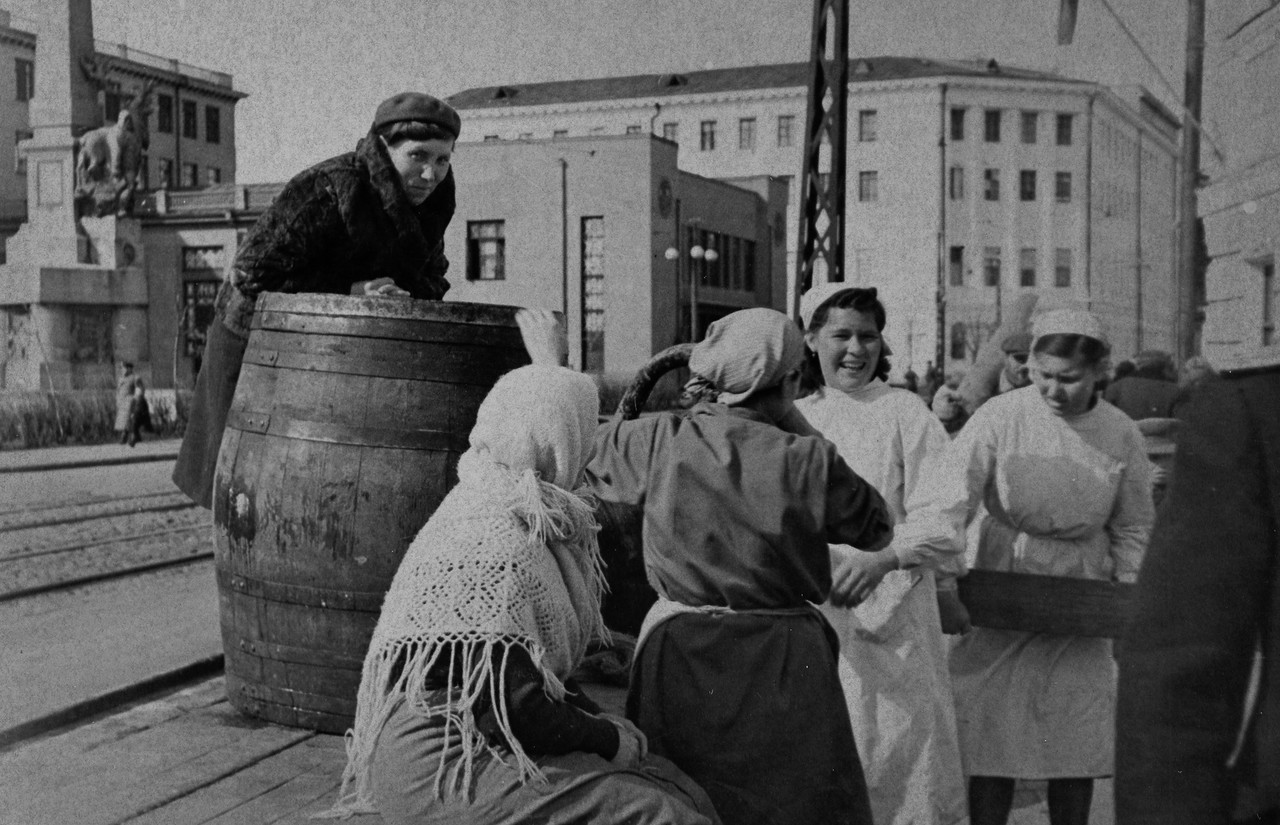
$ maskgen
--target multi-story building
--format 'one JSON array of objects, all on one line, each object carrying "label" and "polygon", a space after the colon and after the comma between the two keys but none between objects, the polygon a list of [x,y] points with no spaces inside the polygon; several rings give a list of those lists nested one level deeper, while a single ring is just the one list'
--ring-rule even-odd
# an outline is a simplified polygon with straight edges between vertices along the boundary
[{"label": "multi-story building", "polygon": [[[141,172],[143,189],[190,189],[218,183],[232,183],[236,180],[235,106],[246,94],[234,89],[232,75],[200,68],[117,44],[95,41],[97,69],[102,72],[99,104],[103,123],[114,122],[121,108],[148,82],[153,84],[151,110],[147,123],[150,143]],[[0,165],[0,239],[11,237],[26,216],[27,181],[26,161],[17,150],[17,144],[30,137],[28,107],[35,90],[36,35],[18,27],[8,11],[0,10],[0,146],[7,141],[13,152]]]},{"label": "multi-story building", "polygon": [[1202,353],[1219,366],[1261,357],[1280,358],[1280,334],[1277,330],[1277,316],[1280,312],[1280,287],[1275,276],[1280,249],[1280,102],[1280,6],[1261,0],[1223,5],[1215,10],[1207,24],[1203,121],[1208,132],[1201,139],[1202,167],[1209,179],[1199,198],[1199,212],[1204,224],[1209,263],[1205,280],[1206,301],[1202,341]]},{"label": "multi-story building", "polygon": [[[966,362],[1020,292],[1034,291],[1043,306],[1070,304],[1090,307],[1107,321],[1119,355],[1172,343],[1177,122],[1152,96],[1139,91],[1129,99],[1097,84],[998,65],[879,56],[849,62],[845,280],[879,287],[891,314],[887,333],[898,369],[922,368],[941,351],[948,362]],[[794,281],[799,195],[809,67],[796,63],[668,74],[467,89],[449,99],[462,113],[465,135],[490,142],[652,132],[681,145],[680,168],[708,177],[779,176],[792,182],[786,222],[789,277]]]}]

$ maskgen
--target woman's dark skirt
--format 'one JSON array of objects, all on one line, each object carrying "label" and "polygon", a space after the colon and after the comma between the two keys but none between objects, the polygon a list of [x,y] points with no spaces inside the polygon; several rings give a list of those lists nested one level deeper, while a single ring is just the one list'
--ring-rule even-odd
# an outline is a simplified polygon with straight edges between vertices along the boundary
[{"label": "woman's dark skirt", "polygon": [[199,505],[211,510],[215,471],[223,434],[248,341],[227,330],[220,314],[211,322],[203,361],[197,380],[190,407],[189,419],[172,478],[177,487]]},{"label": "woman's dark skirt", "polygon": [[633,667],[626,714],[647,734],[651,751],[668,758],[706,790],[724,822],[739,825],[871,825],[872,817],[865,781],[837,672],[836,641],[824,619],[815,610],[813,615],[681,614],[658,625],[644,642]]}]

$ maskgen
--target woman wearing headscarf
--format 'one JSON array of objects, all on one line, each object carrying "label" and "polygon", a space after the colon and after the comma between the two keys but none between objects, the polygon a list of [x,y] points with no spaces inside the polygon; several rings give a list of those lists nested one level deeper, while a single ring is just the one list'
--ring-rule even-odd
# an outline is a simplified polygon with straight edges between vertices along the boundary
[{"label": "woman wearing headscarf", "polygon": [[598,400],[594,383],[585,376],[557,366],[526,366],[501,377],[480,407],[468,450],[458,461],[458,482],[410,546],[392,582],[364,664],[354,727],[348,734],[348,760],[336,815],[379,810],[387,823],[485,823],[719,825],[707,796],[665,759],[646,755],[645,737],[628,721],[602,712],[569,677],[593,638],[608,638],[599,610],[604,581],[591,505],[571,491],[579,485],[597,424]]},{"label": "woman wearing headscarf", "polygon": [[[1146,445],[1135,421],[1100,397],[1098,389],[1106,374],[1109,345],[1097,317],[1081,310],[1063,309],[1046,312],[1035,320],[1029,365],[1033,385],[995,397],[979,409],[948,448],[943,466],[931,480],[930,507],[952,517],[957,543],[965,524],[982,503],[988,514],[980,526],[973,568],[1132,583],[1136,577],[1154,517]],[[1017,779],[1048,780],[1049,816],[1054,825],[1084,825],[1088,820],[1094,778],[1113,774],[1116,668],[1110,639],[997,630],[979,627],[953,647],[950,664],[972,825],[1003,825],[1007,820]]]},{"label": "woman wearing headscarf", "polygon": [[603,427],[587,476],[601,499],[642,507],[644,555],[648,579],[660,596],[642,626],[628,696],[627,714],[647,736],[652,751],[670,758],[707,791],[723,819],[735,825],[799,825],[872,822],[865,786],[836,671],[837,644],[830,627],[812,604],[824,601],[833,589],[827,542],[841,542],[876,551],[892,538],[891,522],[878,493],[851,470],[831,443],[818,436],[793,409],[804,345],[795,323],[774,310],[759,308],[739,311],[715,322],[689,356],[689,369],[718,392],[718,403],[698,403],[686,417],[669,412]]},{"label": "woman wearing headscarf", "polygon": [[922,507],[924,482],[950,441],[940,421],[916,394],[887,385],[889,349],[882,336],[887,314],[874,289],[852,288],[843,283],[830,283],[812,287],[802,298],[800,308],[807,348],[806,376],[817,389],[795,403],[808,422],[836,445],[842,457],[883,495],[897,525],[892,545],[871,554],[842,543],[830,547],[835,578],[856,581],[853,608],[825,604],[820,608],[840,639],[839,673],[866,779],[877,825],[949,825],[965,818],[965,793],[940,608],[956,621],[947,629],[955,633],[967,628],[967,615],[956,594],[956,575],[963,570],[962,549],[952,540],[949,520],[932,517]]}]

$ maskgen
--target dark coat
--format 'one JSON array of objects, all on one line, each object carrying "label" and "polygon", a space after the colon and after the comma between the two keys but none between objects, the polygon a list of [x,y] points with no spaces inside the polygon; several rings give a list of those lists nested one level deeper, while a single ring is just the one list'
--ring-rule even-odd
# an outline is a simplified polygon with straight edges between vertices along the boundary
[{"label": "dark coat", "polygon": [[1122,410],[1132,419],[1163,418],[1173,417],[1173,405],[1178,393],[1178,387],[1175,382],[1159,378],[1140,375],[1135,372],[1110,384],[1104,392],[1105,400]]},{"label": "dark coat", "polygon": [[[1280,807],[1280,417],[1280,366],[1209,383],[1197,391],[1179,434],[1171,489],[1161,508],[1139,580],[1135,614],[1120,651],[1116,786],[1117,825],[1218,825],[1236,816]],[[1258,698],[1250,716],[1239,758],[1228,768],[1239,737],[1250,672],[1259,643],[1265,659]]]},{"label": "dark coat", "polygon": [[237,253],[231,275],[218,292],[217,309],[191,405],[191,414],[174,472],[174,483],[197,503],[211,508],[215,466],[250,330],[255,300],[263,291],[348,294],[355,282],[388,277],[416,298],[439,300],[449,288],[442,238],[456,208],[452,171],[422,204],[414,207],[405,193],[398,174],[376,135],[370,133],[349,153],[321,162],[293,178],[252,228]]}]

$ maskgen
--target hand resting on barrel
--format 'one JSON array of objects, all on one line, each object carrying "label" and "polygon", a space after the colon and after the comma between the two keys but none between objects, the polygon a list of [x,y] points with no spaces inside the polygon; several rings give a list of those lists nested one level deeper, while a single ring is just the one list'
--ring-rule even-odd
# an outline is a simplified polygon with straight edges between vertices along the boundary
[{"label": "hand resting on barrel", "polygon": [[568,349],[566,332],[553,311],[543,309],[523,308],[516,313],[515,319],[521,331],[524,344],[533,364],[548,366],[563,366],[567,364]]},{"label": "hand resting on barrel", "polygon": [[358,296],[391,297],[410,297],[410,293],[397,285],[389,276],[366,281],[356,281],[351,288],[351,294]]}]

